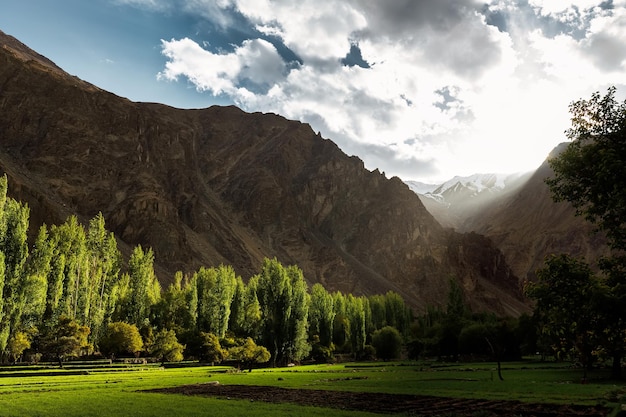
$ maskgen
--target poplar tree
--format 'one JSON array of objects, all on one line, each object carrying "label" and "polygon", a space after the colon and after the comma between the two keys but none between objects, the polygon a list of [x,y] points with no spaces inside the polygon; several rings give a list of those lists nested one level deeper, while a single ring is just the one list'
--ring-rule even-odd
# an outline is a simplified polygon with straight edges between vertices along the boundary
[{"label": "poplar tree", "polygon": [[6,199],[6,175],[1,188],[5,191],[0,191],[4,195],[0,199],[6,200],[1,205],[3,209],[0,221],[0,251],[4,256],[4,279],[2,317],[0,321],[0,351],[5,352],[8,340],[12,333],[17,330],[20,324],[23,310],[26,302],[25,295],[26,288],[25,279],[25,265],[28,255],[27,235],[29,220],[29,211],[28,207],[12,199]]},{"label": "poplar tree", "polygon": [[311,290],[309,316],[309,324],[310,328],[309,333],[313,336],[317,335],[321,345],[328,347],[332,345],[333,329],[333,325],[336,313],[334,307],[333,297],[321,284],[317,283],[312,286]]},{"label": "poplar tree", "polygon": [[160,297],[161,290],[160,285],[155,275],[153,266],[154,260],[154,255],[152,249],[144,251],[139,244],[134,249],[129,260],[128,277],[129,275],[129,283],[126,312],[127,316],[127,322],[136,325],[140,328],[150,323],[150,311],[152,306],[156,304]]},{"label": "poplar tree", "polygon": [[90,275],[90,279],[88,283],[88,298],[90,307],[85,324],[91,328],[92,341],[97,342],[110,322],[112,313],[111,294],[116,283],[119,279],[121,260],[121,254],[117,247],[117,242],[112,232],[106,231],[105,220],[101,212],[89,221],[86,242]]},{"label": "poplar tree", "polygon": [[307,340],[309,299],[308,289],[301,270],[295,266],[285,267],[275,258],[271,260],[265,258],[260,275],[253,280],[261,309],[261,340],[263,345],[267,347],[272,355],[272,364],[283,363],[300,360],[311,350]]}]

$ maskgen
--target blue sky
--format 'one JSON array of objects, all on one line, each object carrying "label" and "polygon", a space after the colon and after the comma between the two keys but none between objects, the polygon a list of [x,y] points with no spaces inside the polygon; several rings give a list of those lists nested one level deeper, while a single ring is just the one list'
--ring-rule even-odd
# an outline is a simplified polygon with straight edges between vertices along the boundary
[{"label": "blue sky", "polygon": [[347,154],[363,158],[366,167],[411,180],[437,181],[480,172],[514,172],[535,169],[556,144],[565,140],[564,131],[569,125],[568,103],[614,85],[623,99],[626,81],[626,0],[493,0],[489,2],[469,0],[24,0],[3,2],[0,11],[0,28],[49,58],[70,73],[130,100],[159,102],[182,108],[235,104],[247,111],[272,112],[310,124],[315,131],[336,142]]}]

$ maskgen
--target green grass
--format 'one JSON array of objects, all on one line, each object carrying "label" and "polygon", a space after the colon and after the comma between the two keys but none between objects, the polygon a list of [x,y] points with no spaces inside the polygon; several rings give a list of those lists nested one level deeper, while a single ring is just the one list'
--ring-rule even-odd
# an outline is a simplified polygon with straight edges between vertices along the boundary
[{"label": "green grass", "polygon": [[190,367],[166,369],[155,367],[142,367],[108,370],[100,368],[83,375],[41,375],[42,370],[32,371],[27,368],[15,368],[25,376],[0,377],[0,415],[5,416],[118,416],[124,415],[143,416],[233,416],[250,415],[252,405],[256,416],[355,416],[368,414],[338,410],[291,405],[229,400],[140,392],[145,389],[170,387],[218,380],[222,384],[270,385],[287,388],[318,389],[426,395],[489,399],[517,400],[535,403],[543,402],[564,404],[615,405],[615,401],[626,393],[626,385],[610,382],[605,371],[595,371],[589,374],[589,384],[580,384],[582,372],[561,365],[521,362],[513,364],[505,364],[503,371],[504,381],[498,380],[495,365],[490,363],[453,365],[443,365],[424,363],[321,365],[261,370],[255,370],[251,373],[229,373],[218,367]]}]

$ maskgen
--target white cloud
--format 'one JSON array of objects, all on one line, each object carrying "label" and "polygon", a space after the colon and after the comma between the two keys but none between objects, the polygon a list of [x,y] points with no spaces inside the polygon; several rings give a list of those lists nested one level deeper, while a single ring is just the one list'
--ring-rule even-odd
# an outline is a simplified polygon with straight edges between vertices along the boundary
[{"label": "white cloud", "polygon": [[[262,34],[276,37],[302,60],[298,66],[287,65],[273,45],[261,39],[246,39],[230,53],[214,54],[188,39],[163,41],[163,52],[168,60],[160,77],[168,80],[186,77],[201,90],[228,95],[245,110],[273,112],[307,122],[340,145],[348,153],[358,154],[370,169],[376,168],[408,179],[434,177],[441,179],[457,174],[469,174],[479,171],[505,171],[533,169],[563,137],[569,122],[568,103],[612,84],[626,84],[625,62],[626,19],[623,6],[615,3],[613,11],[596,7],[598,2],[565,2],[531,0],[530,6],[506,0],[493,1],[488,13],[497,13],[498,27],[488,22],[484,4],[468,0],[390,0],[383,2],[375,0],[278,0],[239,0],[221,1],[196,0],[185,3],[188,9],[201,9],[210,3],[224,12],[235,10]],[[341,61],[356,43],[370,68],[346,67]]]},{"label": "white cloud", "polygon": [[165,70],[158,74],[159,79],[176,80],[181,76],[187,77],[199,90],[208,91],[214,95],[229,94],[236,97],[240,94],[246,94],[241,86],[251,82],[250,88],[268,88],[275,84],[285,71],[284,63],[273,45],[266,41],[259,39],[246,41],[232,53],[218,54],[210,52],[204,49],[194,41],[188,38],[178,40],[162,41],[163,54],[170,60],[166,63]]},{"label": "white cloud", "polygon": [[567,11],[575,7],[579,9],[590,9],[598,6],[604,1],[598,0],[529,0],[529,3],[533,6],[537,8],[542,15],[546,15],[566,12]]}]

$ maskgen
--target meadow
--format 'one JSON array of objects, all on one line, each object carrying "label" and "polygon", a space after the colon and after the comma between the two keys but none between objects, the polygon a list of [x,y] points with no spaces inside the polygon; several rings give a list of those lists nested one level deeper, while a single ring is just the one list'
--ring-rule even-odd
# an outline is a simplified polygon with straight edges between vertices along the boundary
[{"label": "meadow", "polygon": [[[261,402],[248,399],[224,398],[145,392],[149,390],[219,382],[220,386],[235,385],[269,386],[282,388],[370,393],[372,397],[385,394],[403,394],[487,400],[515,400],[527,403],[599,406],[615,409],[626,392],[626,385],[608,380],[605,370],[595,370],[588,374],[586,383],[581,383],[582,371],[562,364],[525,361],[505,364],[503,368],[504,382],[498,379],[494,363],[447,364],[426,362],[386,363],[359,363],[299,366],[286,368],[256,369],[251,372],[236,372],[233,368],[200,366],[165,367],[141,365],[122,367],[76,367],[66,366],[63,370],[38,367],[8,367],[0,369],[0,415],[5,416],[194,416],[206,415],[230,417],[235,416],[361,416],[378,414],[332,408],[329,403],[322,407],[304,406],[288,403]],[[475,409],[472,415],[480,416],[481,410]],[[457,415],[449,412],[445,417]]]}]

